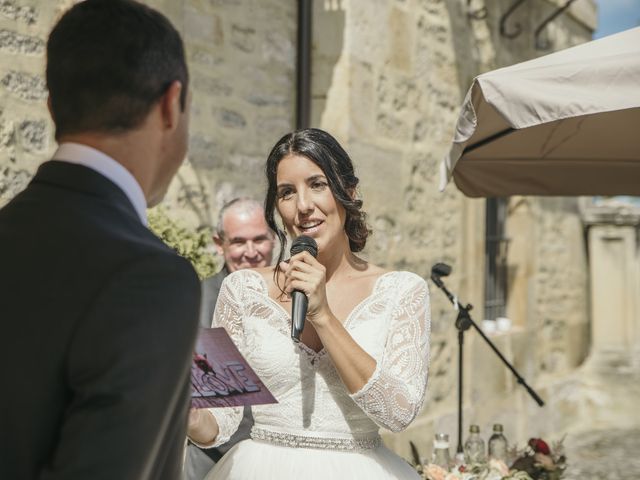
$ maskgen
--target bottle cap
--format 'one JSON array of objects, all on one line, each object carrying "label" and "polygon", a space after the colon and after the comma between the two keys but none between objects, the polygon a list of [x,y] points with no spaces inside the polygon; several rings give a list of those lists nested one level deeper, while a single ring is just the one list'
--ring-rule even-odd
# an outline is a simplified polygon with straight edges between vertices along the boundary
[{"label": "bottle cap", "polygon": [[503,432],[503,428],[502,424],[494,424],[493,427],[493,431],[496,432]]},{"label": "bottle cap", "polygon": [[479,433],[480,431],[480,429],[478,425],[471,425],[469,430],[471,434],[472,433]]},{"label": "bottle cap", "polygon": [[434,444],[434,448],[444,448],[448,449],[449,447],[449,435],[444,433],[436,433],[435,435]]}]

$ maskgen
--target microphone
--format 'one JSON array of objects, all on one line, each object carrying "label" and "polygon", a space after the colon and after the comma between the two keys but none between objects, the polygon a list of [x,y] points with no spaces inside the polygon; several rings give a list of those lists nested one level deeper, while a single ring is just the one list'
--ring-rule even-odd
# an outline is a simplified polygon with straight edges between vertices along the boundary
[{"label": "microphone", "polygon": [[[291,329],[291,338],[296,343],[300,341],[300,335],[304,327],[308,304],[308,299],[305,293],[295,289],[292,293],[292,309],[291,316],[292,320]],[[304,251],[308,252],[315,258],[318,252],[316,241],[311,237],[302,235],[296,238],[293,242],[290,251],[290,255],[293,256]]]},{"label": "microphone", "polygon": [[431,273],[432,276],[444,277],[448,276],[451,272],[452,268],[448,264],[442,263],[436,263],[436,264],[432,266]]},{"label": "microphone", "polygon": [[432,266],[431,273],[431,279],[438,287],[442,288],[443,284],[440,277],[445,277],[449,275],[452,269],[450,265],[443,263],[437,263]]}]

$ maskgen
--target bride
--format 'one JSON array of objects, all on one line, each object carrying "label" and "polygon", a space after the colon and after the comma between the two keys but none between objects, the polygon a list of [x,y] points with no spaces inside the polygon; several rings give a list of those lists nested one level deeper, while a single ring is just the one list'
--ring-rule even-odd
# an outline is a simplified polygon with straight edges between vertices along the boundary
[{"label": "bride", "polygon": [[[305,129],[285,135],[273,148],[266,163],[268,188],[265,205],[268,224],[278,234],[282,249],[276,267],[233,272],[223,282],[212,325],[224,327],[258,375],[278,400],[277,404],[251,407],[255,421],[250,438],[234,446],[209,473],[206,479],[321,479],[364,478],[369,479],[419,479],[410,465],[382,445],[378,431],[381,426],[395,432],[405,429],[419,412],[424,399],[427,380],[430,318],[427,282],[410,271],[386,271],[354,255],[364,247],[369,233],[356,191],[358,182],[349,156],[332,136],[319,129]],[[204,449],[227,442],[242,418],[242,408],[192,409],[189,421],[189,438]],[[298,344],[290,339],[291,291],[302,290],[308,297],[307,321]],[[282,262],[287,236],[275,221],[276,210],[290,238],[305,234],[317,240],[318,259],[303,251],[286,262]]]}]

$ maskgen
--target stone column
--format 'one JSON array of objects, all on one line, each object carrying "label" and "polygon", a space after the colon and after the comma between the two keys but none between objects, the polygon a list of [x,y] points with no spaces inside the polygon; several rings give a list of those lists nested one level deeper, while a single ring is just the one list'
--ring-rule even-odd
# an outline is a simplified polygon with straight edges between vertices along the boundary
[{"label": "stone column", "polygon": [[640,208],[636,198],[625,201],[623,196],[601,202],[584,201],[582,210],[583,218],[589,230],[588,236],[591,289],[591,350],[583,367],[570,379],[555,390],[556,411],[563,412],[564,422],[573,423],[572,431],[603,429],[620,429],[639,428],[640,420],[637,414],[637,399],[640,395]]},{"label": "stone column", "polygon": [[588,365],[598,371],[607,372],[615,371],[621,373],[627,371],[632,372],[640,366],[640,205],[626,204],[620,201],[611,201],[607,204],[590,206],[585,209],[585,218],[590,229],[588,233],[590,261],[591,293],[591,351]]}]

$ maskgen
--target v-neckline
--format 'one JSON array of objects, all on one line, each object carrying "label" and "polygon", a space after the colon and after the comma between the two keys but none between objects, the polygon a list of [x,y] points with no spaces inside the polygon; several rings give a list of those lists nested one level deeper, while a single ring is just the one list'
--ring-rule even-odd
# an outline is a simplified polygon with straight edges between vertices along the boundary
[{"label": "v-neckline", "polygon": [[[359,311],[377,292],[380,282],[382,278],[395,272],[396,271],[388,271],[378,276],[374,283],[371,292],[353,307],[342,323],[345,329],[347,329],[351,319],[355,317],[355,313]],[[287,322],[291,322],[290,312],[287,312],[281,304],[269,296],[269,288],[262,274],[252,270],[248,270],[259,277],[263,291],[264,296],[279,309],[281,314],[283,315]],[[325,355],[326,351],[324,345],[320,350],[316,351],[301,341],[296,344],[309,356],[312,357],[312,364],[320,357]]]}]

